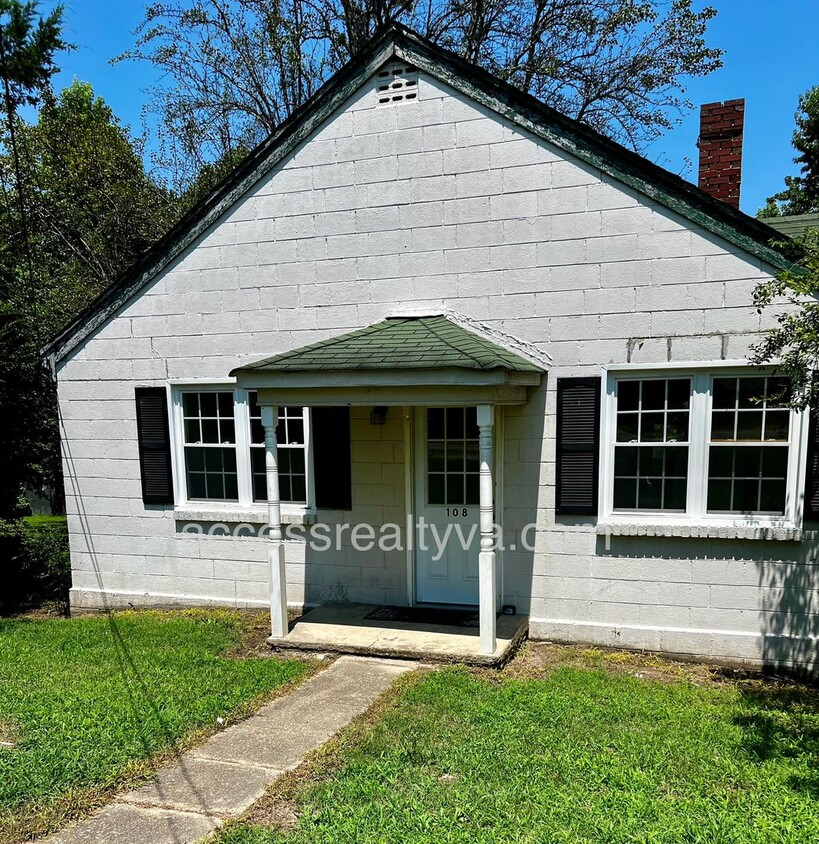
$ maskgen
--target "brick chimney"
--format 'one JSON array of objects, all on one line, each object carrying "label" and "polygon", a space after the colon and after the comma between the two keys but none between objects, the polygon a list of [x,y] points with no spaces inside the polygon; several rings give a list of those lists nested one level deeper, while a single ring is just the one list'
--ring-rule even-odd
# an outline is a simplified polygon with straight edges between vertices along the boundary
[{"label": "brick chimney", "polygon": [[699,187],[711,195],[734,207],[739,208],[741,173],[741,167],[745,102],[744,98],[701,105],[700,114],[700,133],[697,145],[699,149]]}]

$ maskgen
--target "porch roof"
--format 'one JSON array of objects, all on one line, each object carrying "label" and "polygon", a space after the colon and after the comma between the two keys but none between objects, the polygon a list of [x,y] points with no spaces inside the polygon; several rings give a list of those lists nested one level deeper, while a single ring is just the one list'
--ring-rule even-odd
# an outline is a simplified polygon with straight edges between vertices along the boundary
[{"label": "porch roof", "polygon": [[[479,389],[494,388],[495,400],[517,402],[523,399],[526,386],[539,385],[544,369],[526,358],[460,325],[443,315],[410,317],[393,317],[344,335],[315,343],[234,369],[231,373],[243,387],[268,391],[312,391],[300,397],[308,404],[316,400],[313,391],[321,390],[320,403],[335,402],[340,396],[336,391],[344,389],[347,395],[342,403],[372,403],[376,390],[381,404],[400,403],[408,398],[406,390],[424,388],[440,393],[435,402],[446,397],[446,388]],[[272,396],[259,394],[261,402],[273,401]]]},{"label": "porch roof", "polygon": [[234,370],[231,374],[254,372],[288,371],[292,372],[403,369],[457,368],[486,371],[496,369],[519,372],[543,372],[540,367],[518,355],[464,328],[442,315],[437,316],[388,318],[380,322],[340,336],[308,345]]}]

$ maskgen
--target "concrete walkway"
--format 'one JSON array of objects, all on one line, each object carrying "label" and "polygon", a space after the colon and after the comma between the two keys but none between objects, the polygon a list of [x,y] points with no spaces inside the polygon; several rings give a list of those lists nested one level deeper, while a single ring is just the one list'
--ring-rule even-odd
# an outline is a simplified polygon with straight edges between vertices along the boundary
[{"label": "concrete walkway", "polygon": [[181,756],[174,764],[160,770],[149,784],[122,795],[98,813],[45,840],[52,844],[185,844],[201,840],[228,819],[242,813],[264,794],[266,787],[284,772],[297,767],[307,753],[317,748],[373,704],[400,675],[415,668],[413,663],[344,656],[290,693],[262,707],[257,714],[213,736],[208,742]]}]

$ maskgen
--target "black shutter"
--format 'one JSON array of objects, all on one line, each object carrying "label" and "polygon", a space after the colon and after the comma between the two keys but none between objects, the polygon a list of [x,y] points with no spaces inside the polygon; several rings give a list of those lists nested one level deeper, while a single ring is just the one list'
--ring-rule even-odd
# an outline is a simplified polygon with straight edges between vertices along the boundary
[{"label": "black shutter", "polygon": [[137,428],[143,502],[147,504],[173,504],[174,500],[169,425],[166,389],[164,387],[152,388],[135,388]]},{"label": "black shutter", "polygon": [[352,503],[350,422],[349,407],[315,407],[311,409],[311,436],[312,442],[316,508],[325,509],[351,509]]},{"label": "black shutter", "polygon": [[817,410],[810,410],[809,426],[804,507],[804,518],[810,520],[819,520],[819,424],[817,424]]},{"label": "black shutter", "polygon": [[556,513],[563,515],[596,515],[598,510],[599,448],[600,414],[600,378],[564,378],[557,381],[557,438]]}]

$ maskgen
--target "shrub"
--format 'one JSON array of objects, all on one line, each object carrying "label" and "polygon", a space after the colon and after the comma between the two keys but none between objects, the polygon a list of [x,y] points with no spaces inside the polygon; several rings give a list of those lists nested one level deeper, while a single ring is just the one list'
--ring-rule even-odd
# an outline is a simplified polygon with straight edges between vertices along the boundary
[{"label": "shrub", "polygon": [[5,612],[49,601],[67,602],[71,578],[67,525],[64,517],[34,517],[8,522],[0,521],[0,570],[3,586],[0,590],[0,610]]}]

